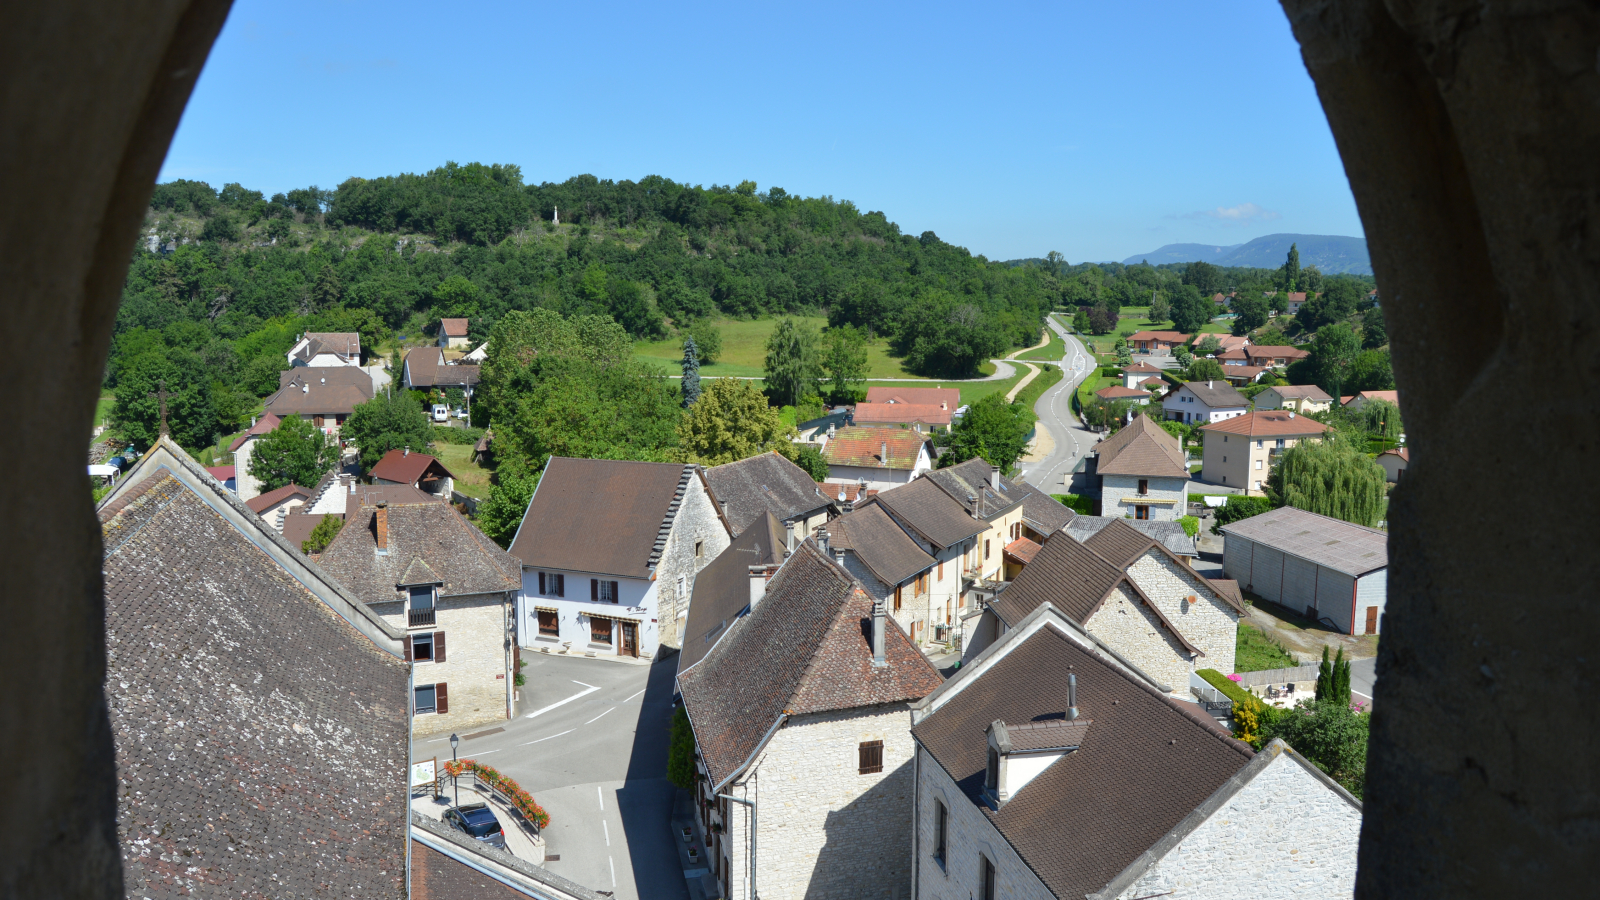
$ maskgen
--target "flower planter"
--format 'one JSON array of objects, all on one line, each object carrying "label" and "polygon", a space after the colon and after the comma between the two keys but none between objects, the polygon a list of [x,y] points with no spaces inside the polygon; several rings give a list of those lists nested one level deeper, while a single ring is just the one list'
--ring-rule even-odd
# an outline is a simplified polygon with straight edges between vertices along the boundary
[{"label": "flower planter", "polygon": [[687,851],[690,862],[698,862],[699,858],[699,852],[697,848],[691,846]]},{"label": "flower planter", "polygon": [[682,837],[685,842],[689,841],[692,837],[693,831],[691,826],[684,826],[681,830]]}]

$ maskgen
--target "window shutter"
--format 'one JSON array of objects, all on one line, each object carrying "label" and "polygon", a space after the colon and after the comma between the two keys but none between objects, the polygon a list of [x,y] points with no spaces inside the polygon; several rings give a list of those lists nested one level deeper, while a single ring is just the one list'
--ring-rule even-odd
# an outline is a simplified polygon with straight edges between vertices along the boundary
[{"label": "window shutter", "polygon": [[590,579],[591,583],[591,601],[598,601],[599,597],[599,579]]},{"label": "window shutter", "polygon": [[564,597],[564,574],[558,574],[554,576],[554,594],[558,597]]},{"label": "window shutter", "polygon": [[412,650],[412,638],[408,635],[403,638],[403,657],[405,661],[413,661]]},{"label": "window shutter", "polygon": [[448,704],[447,683],[438,683],[435,685],[436,693],[436,704],[435,713],[442,714],[448,713]]},{"label": "window shutter", "polygon": [[611,602],[616,603],[620,603],[620,596],[618,590],[618,581],[611,581],[610,586]]},{"label": "window shutter", "polygon": [[445,632],[441,631],[434,632],[434,661],[437,663],[442,663],[446,661],[445,650]]},{"label": "window shutter", "polygon": [[858,748],[858,774],[870,774],[881,773],[883,769],[883,745],[881,740],[861,742]]},{"label": "window shutter", "polygon": [[547,593],[546,586],[546,573],[542,572],[538,572],[538,590],[541,595],[545,595]]}]

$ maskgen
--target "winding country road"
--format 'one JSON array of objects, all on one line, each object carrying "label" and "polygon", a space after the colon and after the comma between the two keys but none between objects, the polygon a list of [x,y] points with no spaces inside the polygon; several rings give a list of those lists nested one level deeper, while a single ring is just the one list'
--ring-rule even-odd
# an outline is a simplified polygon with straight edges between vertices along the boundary
[{"label": "winding country road", "polygon": [[1079,461],[1095,445],[1096,435],[1086,429],[1071,411],[1071,397],[1077,386],[1094,367],[1093,357],[1052,316],[1047,318],[1047,324],[1062,339],[1065,350],[1062,360],[1051,364],[1060,365],[1065,373],[1063,379],[1041,395],[1034,408],[1038,418],[1037,427],[1045,431],[1052,446],[1045,458],[1035,461],[1024,461],[1019,468],[1029,482],[1050,493],[1065,493],[1064,484]]}]

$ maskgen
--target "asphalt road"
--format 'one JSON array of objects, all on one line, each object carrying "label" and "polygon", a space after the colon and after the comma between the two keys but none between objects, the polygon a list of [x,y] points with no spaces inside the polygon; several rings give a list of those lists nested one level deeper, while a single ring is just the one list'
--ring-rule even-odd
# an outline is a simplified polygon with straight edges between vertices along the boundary
[{"label": "asphalt road", "polygon": [[1350,664],[1350,679],[1352,693],[1363,695],[1354,699],[1360,700],[1364,698],[1370,701],[1373,697],[1375,678],[1375,658],[1354,659]]},{"label": "asphalt road", "polygon": [[1094,370],[1094,361],[1085,348],[1051,317],[1047,317],[1047,323],[1062,339],[1065,349],[1060,365],[1065,373],[1063,379],[1042,394],[1035,406],[1039,427],[1047,429],[1054,443],[1053,451],[1047,459],[1032,463],[1024,462],[1020,467],[1030,483],[1050,493],[1066,493],[1064,484],[1079,461],[1095,444],[1096,436],[1085,428],[1071,411],[1071,396],[1086,375]]},{"label": "asphalt road", "polygon": [[[617,898],[689,898],[669,824],[675,788],[665,778],[675,654],[648,668],[589,658],[530,653],[523,651],[525,683],[517,719],[476,731],[504,730],[461,741],[459,757],[479,759],[518,781],[548,811],[552,822],[544,832],[548,853],[561,858],[545,863],[546,869],[594,890],[614,891]],[[452,754],[447,734],[418,738],[414,743],[414,758],[448,760]]]}]

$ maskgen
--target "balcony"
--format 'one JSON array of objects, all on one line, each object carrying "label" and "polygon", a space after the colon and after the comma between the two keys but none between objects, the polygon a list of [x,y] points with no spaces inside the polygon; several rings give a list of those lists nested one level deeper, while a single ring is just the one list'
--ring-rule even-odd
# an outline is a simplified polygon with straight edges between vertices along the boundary
[{"label": "balcony", "polygon": [[413,627],[434,626],[436,619],[436,612],[434,608],[429,608],[420,610],[410,610],[408,617],[408,626]]}]

